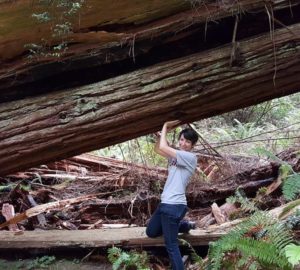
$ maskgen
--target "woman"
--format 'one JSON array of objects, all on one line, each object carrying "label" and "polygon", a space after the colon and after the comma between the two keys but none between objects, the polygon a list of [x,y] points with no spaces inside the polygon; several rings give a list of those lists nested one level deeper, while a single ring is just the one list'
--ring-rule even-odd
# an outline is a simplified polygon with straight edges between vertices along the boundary
[{"label": "woman", "polygon": [[161,202],[151,218],[146,229],[146,234],[152,238],[163,235],[166,247],[172,266],[172,270],[183,270],[184,268],[178,244],[178,241],[177,237],[179,232],[187,232],[191,229],[195,229],[195,224],[184,220],[183,219],[187,210],[187,203],[185,193],[187,185],[197,166],[197,158],[195,154],[191,153],[192,148],[196,143],[198,139],[198,134],[192,129],[185,129],[180,132],[179,137],[179,150],[173,148],[168,145],[166,137],[168,131],[180,123],[181,122],[177,120],[175,121],[166,122],[163,126],[160,139],[155,146],[155,151],[162,156],[168,158],[168,176],[161,198]]}]

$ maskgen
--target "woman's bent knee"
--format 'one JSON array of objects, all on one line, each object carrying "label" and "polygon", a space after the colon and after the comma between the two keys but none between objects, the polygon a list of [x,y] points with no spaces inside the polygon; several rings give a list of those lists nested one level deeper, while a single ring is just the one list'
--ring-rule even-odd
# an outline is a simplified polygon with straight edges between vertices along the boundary
[{"label": "woman's bent knee", "polygon": [[148,228],[150,227],[147,227],[146,230],[146,235],[150,238],[155,238],[159,236],[161,235],[159,235],[155,232],[152,230]]},{"label": "woman's bent knee", "polygon": [[146,235],[150,238],[154,238],[155,237],[153,233],[152,231],[151,233],[151,229],[150,231],[148,227],[146,230]]}]

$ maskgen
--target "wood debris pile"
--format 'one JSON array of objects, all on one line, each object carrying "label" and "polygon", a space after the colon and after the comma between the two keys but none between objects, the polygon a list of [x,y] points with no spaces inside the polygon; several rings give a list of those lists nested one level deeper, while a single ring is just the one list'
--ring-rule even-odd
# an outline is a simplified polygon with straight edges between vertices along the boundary
[{"label": "wood debris pile", "polygon": [[[87,154],[45,165],[22,172],[0,178],[0,208],[3,212],[0,216],[0,228],[8,230],[64,229],[71,230],[95,229],[110,226],[118,227],[131,225],[144,226],[159,202],[159,196],[167,174],[166,169],[149,167],[125,162],[110,158],[99,157]],[[237,188],[243,189],[247,195],[253,196],[260,187],[269,186],[277,179],[280,164],[275,162],[257,163],[255,168],[242,171],[241,163],[237,169],[238,160],[219,159],[199,154],[198,172],[193,178],[187,190],[188,204],[190,208],[187,218],[196,221],[198,227],[204,227],[216,223],[220,224],[229,221],[228,217],[235,208],[225,203],[225,199],[234,193]],[[261,200],[262,207],[266,209],[273,208],[281,205],[280,192],[273,187],[271,192]],[[291,164],[295,171],[300,172],[300,161],[296,150],[289,150],[280,154],[279,158]],[[219,208],[214,202],[224,205]]]}]

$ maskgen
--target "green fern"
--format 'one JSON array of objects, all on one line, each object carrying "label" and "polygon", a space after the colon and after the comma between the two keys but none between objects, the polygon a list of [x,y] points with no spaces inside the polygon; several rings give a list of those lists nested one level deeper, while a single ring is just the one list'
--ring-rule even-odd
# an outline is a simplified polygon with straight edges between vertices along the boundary
[{"label": "green fern", "polygon": [[294,174],[290,176],[289,176],[284,180],[282,190],[285,199],[286,199],[289,201],[296,199],[297,195],[299,195],[300,191],[300,174]]},{"label": "green fern", "polygon": [[254,202],[249,200],[245,195],[243,190],[239,189],[238,188],[235,192],[235,195],[233,196],[228,197],[226,201],[229,203],[238,203],[242,206],[239,208],[241,208],[243,212],[254,212],[259,210],[256,206]]},{"label": "green fern", "polygon": [[249,265],[248,269],[258,269],[258,265],[265,269],[292,269],[284,253],[284,247],[293,241],[289,231],[281,224],[276,223],[276,221],[263,212],[255,212],[248,220],[240,224],[226,235],[214,243],[210,244],[208,256],[209,260],[209,269],[214,270],[221,269],[224,262],[225,253],[234,252],[238,254],[240,260],[242,259],[241,263],[246,264],[246,258],[250,258],[257,262]]}]

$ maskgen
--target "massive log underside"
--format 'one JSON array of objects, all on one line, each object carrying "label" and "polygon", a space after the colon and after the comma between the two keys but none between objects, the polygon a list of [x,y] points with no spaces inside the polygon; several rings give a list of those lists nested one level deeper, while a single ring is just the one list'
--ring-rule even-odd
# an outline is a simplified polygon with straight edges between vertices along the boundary
[{"label": "massive log underside", "polygon": [[[68,52],[60,58],[39,57],[31,61],[26,60],[28,52],[23,45],[30,43],[38,43],[43,37],[51,47],[60,42],[51,35],[51,24],[38,24],[30,16],[43,10],[39,4],[26,1],[0,1],[0,176],[40,164],[111,145],[158,130],[164,120],[179,118],[184,122],[197,120],[299,91],[300,47],[300,0],[275,0],[267,2],[259,0],[243,0],[236,2],[200,2],[194,7],[187,1],[142,1],[138,3],[125,0],[113,2],[93,0],[81,10],[80,23],[74,24],[74,32],[69,38]],[[231,43],[234,28],[237,21],[236,42]],[[279,27],[274,34],[268,30],[273,23]],[[230,64],[231,55],[234,61]]]},{"label": "massive log underside", "polygon": [[59,59],[48,57],[38,57],[31,61],[27,60],[28,52],[24,45],[34,43],[39,44],[43,38],[50,47],[59,44],[58,38],[53,38],[51,28],[55,22],[51,22],[47,24],[39,24],[31,17],[32,13],[44,12],[41,3],[27,0],[19,1],[0,1],[0,102],[9,101],[56,90],[69,88],[103,80],[164,61],[207,50],[231,42],[236,13],[239,17],[236,38],[238,40],[269,31],[270,26],[269,17],[274,10],[275,26],[289,25],[300,22],[300,0],[274,0],[266,2],[261,0],[242,0],[235,2],[228,1],[224,2],[207,1],[191,6],[191,2],[196,3],[198,1],[180,1],[176,0],[162,1],[146,1],[134,2],[126,0],[119,1],[93,0],[88,2],[80,12],[80,18],[74,18],[74,33],[67,38],[69,42],[67,53]]}]

